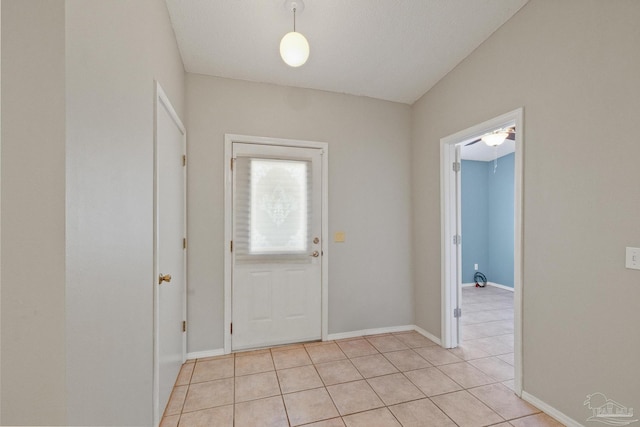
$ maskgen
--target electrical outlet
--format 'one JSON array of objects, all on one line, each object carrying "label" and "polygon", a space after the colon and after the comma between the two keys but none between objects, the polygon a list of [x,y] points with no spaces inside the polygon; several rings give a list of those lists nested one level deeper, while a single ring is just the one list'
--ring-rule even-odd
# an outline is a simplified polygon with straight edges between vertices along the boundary
[{"label": "electrical outlet", "polygon": [[474,270],[477,271],[478,271],[478,264],[476,264],[478,263],[474,264]]},{"label": "electrical outlet", "polygon": [[629,269],[636,269],[640,270],[640,248],[626,247],[626,261],[625,266]]}]

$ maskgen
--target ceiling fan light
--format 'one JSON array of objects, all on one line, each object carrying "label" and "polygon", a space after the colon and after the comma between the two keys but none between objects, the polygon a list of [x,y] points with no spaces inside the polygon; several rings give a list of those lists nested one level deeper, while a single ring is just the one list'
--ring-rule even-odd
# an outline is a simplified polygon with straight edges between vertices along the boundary
[{"label": "ceiling fan light", "polygon": [[309,44],[305,37],[300,33],[294,31],[286,34],[282,39],[280,43],[280,53],[283,60],[286,64],[292,67],[298,67],[306,63],[309,56]]},{"label": "ceiling fan light", "polygon": [[492,147],[500,145],[505,141],[509,134],[503,131],[499,131],[497,132],[493,132],[485,135],[481,138],[484,143]]}]

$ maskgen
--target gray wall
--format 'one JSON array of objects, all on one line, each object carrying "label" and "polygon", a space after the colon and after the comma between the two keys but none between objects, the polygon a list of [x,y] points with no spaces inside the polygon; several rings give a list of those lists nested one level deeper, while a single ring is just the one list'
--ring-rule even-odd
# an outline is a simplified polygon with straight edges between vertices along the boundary
[{"label": "gray wall", "polygon": [[2,5],[2,110],[2,359],[2,425],[151,425],[152,343],[152,225],[154,77],[160,80],[180,114],[183,110],[184,73],[164,2],[158,0],[138,1],[99,1],[3,0]]},{"label": "gray wall", "polygon": [[406,105],[347,95],[187,74],[188,183],[189,288],[188,292],[189,352],[223,348],[223,315],[224,227],[223,219],[224,133],[231,133],[329,142],[329,231],[331,237],[335,231],[346,231],[346,243],[329,243],[329,334],[413,323],[412,301],[413,293],[410,262],[410,180],[409,163],[410,107]]},{"label": "gray wall", "polygon": [[68,420],[72,425],[152,425],[151,401],[153,358],[153,154],[154,78],[159,80],[180,116],[184,118],[184,71],[165,4],[162,0],[111,1],[66,0],[67,35],[67,284],[67,348]]},{"label": "gray wall", "polygon": [[2,395],[2,425],[26,424],[31,425],[65,424],[65,238],[65,126],[64,119],[65,88],[64,83],[65,65],[64,0],[3,0],[2,5],[2,177],[2,256],[1,260],[2,302],[2,363],[0,367]]},{"label": "gray wall", "polygon": [[640,344],[636,327],[640,322],[640,272],[624,268],[624,247],[640,245],[640,228],[637,223],[640,201],[638,160],[640,153],[637,134],[624,132],[637,122],[640,105],[640,25],[640,2],[633,0],[604,1],[600,0],[532,0],[413,106],[412,161],[415,301],[416,323],[435,335],[440,335],[440,266],[439,139],[521,106],[525,112],[524,137],[524,389],[582,423],[589,414],[582,404],[587,394],[598,391],[625,405],[637,407],[640,402],[640,383],[637,379]]}]

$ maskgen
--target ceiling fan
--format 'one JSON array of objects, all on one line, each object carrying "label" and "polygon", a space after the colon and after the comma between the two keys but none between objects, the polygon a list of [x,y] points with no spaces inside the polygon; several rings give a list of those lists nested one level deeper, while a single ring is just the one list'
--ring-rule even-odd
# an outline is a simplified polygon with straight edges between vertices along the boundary
[{"label": "ceiling fan", "polygon": [[515,140],[515,134],[516,130],[515,127],[509,127],[500,129],[490,132],[475,140],[469,143],[465,144],[465,146],[470,146],[475,144],[481,141],[485,142],[489,146],[497,146],[503,143],[506,139]]}]

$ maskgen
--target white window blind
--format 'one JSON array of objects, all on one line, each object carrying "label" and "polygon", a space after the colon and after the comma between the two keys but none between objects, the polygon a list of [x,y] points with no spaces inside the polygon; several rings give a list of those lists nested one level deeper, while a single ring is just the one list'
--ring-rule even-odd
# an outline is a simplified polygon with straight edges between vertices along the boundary
[{"label": "white window blind", "polygon": [[311,166],[310,161],[244,157],[240,156],[236,158],[234,204],[235,214],[234,233],[234,250],[236,263],[249,262],[311,262],[307,252],[310,244],[310,216]]}]

